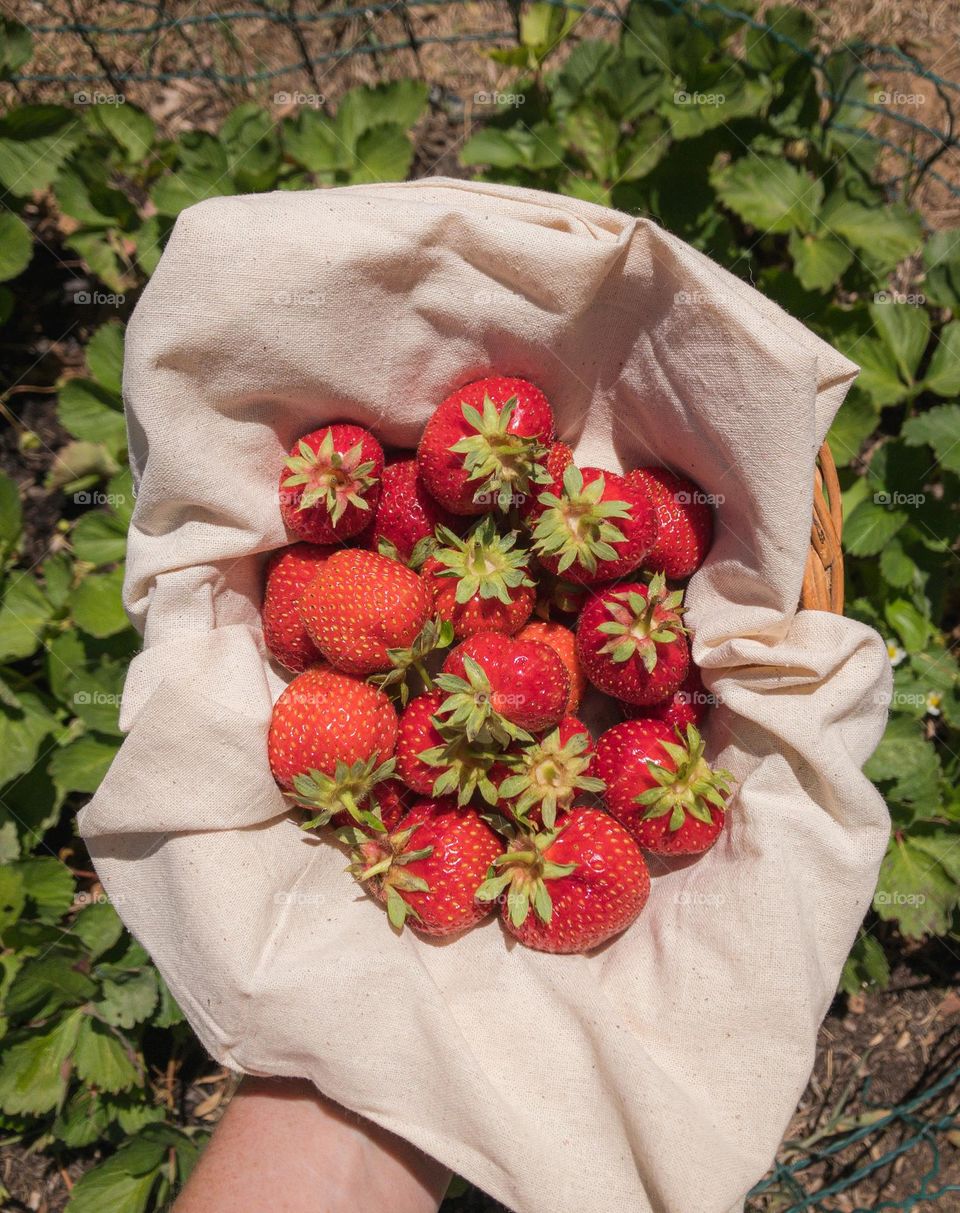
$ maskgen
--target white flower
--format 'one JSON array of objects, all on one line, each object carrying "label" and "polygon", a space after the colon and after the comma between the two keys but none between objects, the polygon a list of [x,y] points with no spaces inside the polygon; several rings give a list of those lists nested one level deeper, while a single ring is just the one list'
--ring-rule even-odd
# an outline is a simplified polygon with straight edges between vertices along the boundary
[{"label": "white flower", "polygon": [[939,716],[941,712],[940,706],[942,702],[942,694],[936,691],[929,691],[926,697],[926,713],[932,716]]},{"label": "white flower", "polygon": [[906,657],[906,651],[893,640],[889,639],[886,642],[887,652],[892,666],[897,667]]}]

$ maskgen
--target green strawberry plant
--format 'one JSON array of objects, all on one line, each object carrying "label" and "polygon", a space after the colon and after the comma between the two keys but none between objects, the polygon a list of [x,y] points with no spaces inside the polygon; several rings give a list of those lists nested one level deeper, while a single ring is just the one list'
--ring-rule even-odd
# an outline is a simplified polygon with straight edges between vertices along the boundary
[{"label": "green strawberry plant", "polygon": [[[828,435],[843,488],[848,614],[877,628],[888,641],[895,689],[889,728],[866,769],[888,803],[894,826],[872,913],[847,963],[842,989],[885,982],[897,940],[957,935],[960,904],[960,674],[955,656],[958,600],[957,492],[960,475],[960,230],[925,234],[905,180],[898,196],[879,182],[878,144],[867,135],[871,89],[857,58],[842,49],[823,61],[812,53],[809,17],[792,6],[766,12],[773,34],[732,11],[634,0],[616,37],[580,37],[578,15],[545,3],[521,9],[518,45],[489,53],[505,75],[504,105],[470,133],[459,154],[464,170],[477,177],[559,192],[651,217],[757,286],[864,368]],[[120,743],[118,706],[125,670],[140,641],[119,606],[126,532],[134,504],[120,397],[124,317],[153,270],[180,210],[208,197],[406,178],[414,163],[415,129],[429,106],[424,83],[403,79],[279,116],[252,100],[235,107],[217,128],[164,137],[148,114],[130,104],[16,105],[0,116],[0,317],[16,338],[18,303],[29,307],[34,267],[49,253],[84,265],[92,298],[114,306],[114,320],[83,327],[87,368],[66,367],[55,387],[60,438],[41,491],[63,515],[37,557],[21,488],[0,474],[0,1003],[0,1123],[5,1139],[40,1148],[57,1160],[105,1158],[74,1186],[69,1212],[141,1213],[162,1207],[190,1169],[205,1133],[183,1116],[182,1093],[204,1062],[161,979],[105,898],[72,826],[75,810],[95,791]],[[33,53],[29,34],[14,21],[0,22],[0,81],[22,69]],[[0,398],[5,414],[17,416],[18,396]],[[896,293],[906,262],[911,286]],[[22,450],[41,441],[25,431]]]}]

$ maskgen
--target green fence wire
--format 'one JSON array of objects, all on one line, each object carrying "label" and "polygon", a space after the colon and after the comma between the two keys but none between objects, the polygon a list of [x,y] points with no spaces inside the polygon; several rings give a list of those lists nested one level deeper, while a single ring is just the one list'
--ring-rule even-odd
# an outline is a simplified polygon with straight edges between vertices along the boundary
[{"label": "green fence wire", "polygon": [[[300,74],[316,85],[315,69],[359,57],[411,53],[416,61],[421,48],[429,46],[507,45],[516,41],[519,32],[520,0],[503,0],[503,24],[486,30],[444,34],[417,31],[414,18],[431,10],[469,6],[473,0],[402,0],[299,12],[293,0],[281,8],[256,0],[246,9],[175,15],[166,0],[115,0],[113,23],[81,19],[74,0],[64,0],[67,16],[55,3],[33,5],[39,17],[25,23],[41,46],[46,39],[78,39],[97,69],[59,73],[24,70],[7,78],[17,90],[46,85],[108,85],[120,92],[122,84],[203,80],[220,86],[245,87]],[[661,0],[662,4],[713,37],[713,31],[700,15],[714,13],[749,26],[808,60],[821,75],[823,97],[834,109],[823,121],[834,129],[870,139],[901,161],[904,171],[893,185],[908,179],[914,189],[925,176],[937,181],[952,195],[960,198],[960,186],[939,173],[933,165],[958,148],[954,111],[960,84],[941,76],[896,46],[857,41],[824,51],[801,46],[774,26],[714,0]],[[771,1171],[749,1194],[783,1213],[840,1213],[834,1199],[869,1177],[883,1178],[900,1158],[927,1156],[928,1164],[915,1193],[853,1210],[849,1213],[912,1212],[921,1205],[943,1204],[945,1212],[960,1209],[960,1174],[943,1175],[942,1146],[946,1134],[960,1131],[960,1069],[958,1065],[921,1092],[890,1109],[863,1116],[857,1128],[825,1135],[817,1144],[788,1144]],[[234,29],[265,22],[287,31],[298,54],[291,62],[241,71],[224,71],[203,63],[192,34],[210,29],[225,36],[235,52]],[[944,118],[943,126],[930,126],[896,108],[850,95],[850,85],[865,74],[886,78],[892,74],[923,81],[938,94]],[[352,22],[365,23],[364,36],[351,44],[311,52],[307,34],[312,30]],[[153,63],[160,38],[176,34],[197,57],[198,65],[154,70]],[[545,1],[615,26],[624,22],[618,7],[582,4],[569,0]],[[842,109],[858,111],[884,121],[886,134],[852,127],[835,118]],[[386,16],[399,20],[404,37],[380,42],[372,26]],[[136,44],[126,49],[126,64],[115,61],[117,39]],[[829,1174],[833,1165],[837,1178],[811,1180],[808,1172],[819,1166]],[[929,1113],[930,1105],[947,1097],[945,1110]],[[839,1158],[853,1151],[855,1162],[842,1162]],[[894,1141],[880,1151],[870,1146]]]}]

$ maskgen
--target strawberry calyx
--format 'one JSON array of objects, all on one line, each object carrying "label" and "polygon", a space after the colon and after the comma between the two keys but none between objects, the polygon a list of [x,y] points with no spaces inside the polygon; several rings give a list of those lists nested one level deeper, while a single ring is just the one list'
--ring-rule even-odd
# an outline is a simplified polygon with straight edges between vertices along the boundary
[{"label": "strawberry calyx", "polygon": [[571,874],[577,867],[576,863],[558,864],[545,859],[545,853],[561,834],[564,827],[544,830],[534,834],[519,834],[510,842],[507,852],[494,859],[486,879],[479,887],[475,895],[478,901],[496,901],[506,892],[508,913],[513,926],[520,927],[532,909],[543,923],[550,924],[553,911],[553,904],[546,882]]},{"label": "strawberry calyx", "polygon": [[647,807],[642,820],[658,818],[670,815],[669,829],[672,833],[681,828],[689,815],[706,824],[713,822],[713,807],[725,812],[734,777],[729,771],[712,768],[704,757],[705,744],[698,730],[691,724],[684,735],[677,731],[681,744],[666,742],[660,743],[676,764],[676,770],[670,770],[652,760],[647,760],[646,767],[658,785],[634,797],[634,803]]},{"label": "strawberry calyx", "polygon": [[593,758],[587,752],[591,739],[584,733],[576,733],[562,744],[559,729],[554,729],[544,738],[503,759],[512,773],[498,785],[501,798],[513,801],[513,813],[520,820],[526,819],[532,809],[539,808],[543,824],[548,830],[554,827],[558,812],[570,808],[577,793],[601,793],[607,785],[599,778],[585,774]]},{"label": "strawberry calyx", "polygon": [[433,552],[434,558],[446,567],[436,570],[436,577],[457,578],[455,601],[462,605],[475,596],[485,599],[495,598],[509,607],[513,601],[511,591],[523,587],[533,587],[535,583],[529,575],[529,552],[516,547],[518,532],[498,533],[492,517],[487,515],[463,539],[444,526],[437,527],[437,535],[444,545]]},{"label": "strawberry calyx", "polygon": [[[359,760],[350,766],[338,759],[333,776],[315,769],[294,777],[292,798],[299,807],[320,810],[317,814],[301,824],[301,828],[307,830],[327,825],[335,814],[345,812],[355,821],[380,833],[385,831],[376,797],[376,786],[393,776],[396,763],[392,758],[378,765],[376,754],[365,760]],[[373,807],[360,808],[365,804]]]},{"label": "strawberry calyx", "polygon": [[585,486],[581,470],[571,463],[563,472],[562,495],[551,492],[541,493],[537,500],[544,508],[533,530],[533,546],[535,551],[544,557],[558,557],[557,573],[561,574],[577,562],[592,574],[596,571],[599,561],[617,561],[618,553],[612,544],[625,541],[626,536],[612,519],[631,519],[630,503],[623,500],[604,500],[605,478],[602,473]]},{"label": "strawberry calyx", "polygon": [[624,662],[637,655],[649,674],[657,665],[657,644],[665,644],[676,640],[688,631],[682,621],[683,591],[667,591],[664,575],[658,573],[650,581],[646,596],[635,590],[612,594],[604,603],[612,619],[600,624],[597,630],[610,638],[599,650],[617,663]]},{"label": "strawberry calyx", "polygon": [[[461,732],[445,738],[443,743],[420,752],[417,756],[422,762],[442,769],[435,782],[431,794],[435,798],[456,795],[460,808],[469,803],[476,792],[490,806],[497,804],[498,790],[488,776],[494,760],[494,754],[490,749],[471,741]],[[437,717],[431,717],[434,724],[442,730],[443,726]]]},{"label": "strawberry calyx", "polygon": [[406,848],[416,827],[412,826],[377,839],[364,839],[356,848],[347,871],[361,883],[376,880],[384,896],[389,921],[394,928],[401,931],[408,916],[420,920],[420,914],[401,896],[401,892],[430,892],[430,885],[422,878],[409,871],[407,865],[430,856],[434,849],[432,845],[409,851]]},{"label": "strawberry calyx", "polygon": [[402,706],[407,704],[410,693],[408,679],[411,673],[418,675],[424,689],[428,691],[432,689],[435,681],[427,668],[426,659],[433,652],[450,647],[455,638],[454,628],[451,622],[443,620],[438,617],[428,621],[409,647],[388,649],[387,653],[392,663],[392,668],[369,678],[370,683],[391,694],[396,694]]},{"label": "strawberry calyx", "polygon": [[481,411],[466,403],[461,404],[462,417],[475,432],[462,438],[448,448],[450,452],[464,456],[464,466],[470,482],[478,481],[473,500],[476,505],[486,501],[505,513],[520,497],[528,495],[533,485],[549,483],[551,478],[544,465],[549,448],[536,437],[508,432],[508,427],[519,400],[513,395],[499,410],[489,396],[485,394]]},{"label": "strawberry calyx", "polygon": [[323,503],[334,526],[342,517],[349,504],[366,511],[370,507],[362,495],[376,483],[374,461],[362,461],[363,443],[358,443],[344,454],[335,449],[332,431],[328,429],[316,452],[302,438],[298,444],[299,454],[288,457],[283,463],[293,474],[282,481],[282,488],[304,487],[297,508],[302,511]]},{"label": "strawberry calyx", "polygon": [[484,669],[472,658],[464,655],[463,662],[465,677],[443,672],[434,680],[437,687],[446,693],[446,697],[437,714],[445,718],[437,724],[448,735],[463,733],[469,742],[494,743],[505,746],[514,741],[532,741],[531,734],[504,717],[494,705],[492,688]]}]

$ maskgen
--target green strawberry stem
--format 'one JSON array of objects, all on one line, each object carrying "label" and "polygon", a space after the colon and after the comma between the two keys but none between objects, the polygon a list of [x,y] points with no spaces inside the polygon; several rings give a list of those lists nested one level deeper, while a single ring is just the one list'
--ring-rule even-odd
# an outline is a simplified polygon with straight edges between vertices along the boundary
[{"label": "green strawberry stem", "polygon": [[585,487],[581,470],[571,463],[563,473],[563,496],[547,491],[538,497],[539,504],[545,507],[536,524],[533,533],[533,549],[544,557],[559,557],[557,572],[561,574],[577,562],[591,573],[596,571],[599,561],[616,561],[619,555],[612,544],[626,540],[623,532],[611,519],[631,519],[630,503],[622,500],[602,500],[606,480],[601,474]]},{"label": "green strawberry stem", "polygon": [[409,647],[389,649],[388,654],[393,665],[391,670],[372,676],[369,680],[372,684],[397,697],[401,705],[405,706],[410,696],[409,678],[412,673],[418,677],[423,688],[428,691],[433,689],[434,681],[426,664],[426,659],[430,654],[450,647],[455,637],[452,623],[436,618],[428,621]]},{"label": "green strawberry stem", "polygon": [[[395,762],[392,758],[377,766],[375,755],[349,766],[338,760],[333,776],[315,769],[293,777],[294,792],[289,794],[296,804],[305,808],[321,810],[315,816],[300,824],[301,828],[307,830],[327,825],[334,815],[344,811],[354,820],[378,832],[383,832],[385,828],[379,815],[376,797],[376,786],[394,775]],[[371,803],[373,809],[361,809],[359,805],[365,802]]]},{"label": "green strawberry stem", "polygon": [[423,878],[408,871],[406,865],[430,856],[433,852],[433,845],[410,851],[406,848],[416,826],[383,837],[359,839],[347,870],[361,883],[372,880],[378,882],[384,895],[388,918],[394,928],[401,931],[407,918],[421,919],[419,913],[400,895],[403,891],[429,892],[430,886]]},{"label": "green strawberry stem", "polygon": [[558,812],[570,807],[579,792],[601,793],[607,787],[602,780],[585,774],[592,760],[591,755],[585,752],[589,746],[589,737],[584,733],[576,733],[561,745],[559,729],[555,729],[543,739],[523,748],[518,754],[506,756],[505,761],[513,773],[500,783],[500,797],[514,802],[512,807],[517,819],[525,819],[534,808],[539,807],[543,824],[548,829],[553,828]]},{"label": "green strawberry stem", "polygon": [[[488,777],[494,755],[490,748],[468,740],[464,734],[456,732],[451,736],[445,738],[442,744],[430,748],[418,754],[418,758],[425,763],[442,769],[432,788],[432,796],[437,797],[456,795],[459,806],[464,807],[477,792],[485,802],[493,807],[497,802],[497,788]],[[443,731],[443,723],[435,716],[430,719],[438,729]]]},{"label": "green strawberry stem", "polygon": [[657,645],[673,642],[688,631],[682,621],[683,591],[668,591],[663,573],[658,573],[650,581],[646,596],[635,591],[629,591],[613,595],[606,603],[611,619],[599,625],[597,630],[610,638],[599,651],[618,663],[625,662],[635,655],[639,656],[648,673],[652,673],[657,664]]},{"label": "green strawberry stem", "polygon": [[444,545],[434,552],[435,558],[447,567],[437,572],[437,576],[457,578],[456,602],[462,605],[478,594],[481,599],[495,598],[509,606],[513,599],[510,591],[523,586],[532,587],[534,583],[528,572],[529,553],[516,547],[518,531],[499,535],[492,516],[486,515],[463,539],[443,526],[437,528],[437,535]]},{"label": "green strawberry stem", "polygon": [[549,449],[536,437],[511,433],[508,427],[518,402],[516,396],[512,397],[499,410],[489,397],[485,395],[481,412],[465,402],[461,407],[464,419],[475,432],[459,440],[448,448],[451,452],[465,456],[464,465],[469,481],[478,481],[474,496],[474,503],[491,503],[505,513],[519,496],[527,496],[534,485],[549,483],[551,478],[543,464]]},{"label": "green strawberry stem", "polygon": [[669,830],[673,832],[681,828],[689,815],[707,824],[711,824],[713,807],[725,812],[734,777],[729,771],[712,768],[704,757],[705,744],[697,729],[692,724],[687,726],[684,744],[661,742],[663,747],[674,761],[677,769],[672,771],[650,760],[645,764],[658,785],[636,796],[634,802],[647,808],[642,819],[652,819],[670,815]]},{"label": "green strawberry stem", "polygon": [[368,510],[369,506],[360,494],[370,488],[377,481],[373,473],[375,465],[372,461],[360,462],[362,454],[362,441],[343,454],[335,450],[332,431],[328,429],[316,453],[303,439],[298,444],[299,455],[289,456],[284,464],[293,474],[283,481],[283,488],[304,487],[297,509],[306,510],[322,501],[334,525],[340,520],[349,503],[362,510]]},{"label": "green strawberry stem", "polygon": [[[521,926],[532,908],[541,921],[548,924],[552,918],[553,906],[546,882],[568,875],[576,869],[576,863],[558,864],[545,859],[545,853],[562,832],[563,826],[527,836],[520,836],[514,840],[507,852],[495,859],[490,867],[487,878],[479,887],[475,895],[478,901],[495,901],[507,890],[507,907],[512,924],[517,927]],[[505,866],[508,870],[497,872]]]},{"label": "green strawberry stem", "polygon": [[485,672],[473,658],[466,655],[463,659],[465,678],[448,673],[440,674],[435,681],[436,687],[446,693],[446,697],[437,714],[442,719],[439,726],[450,734],[463,733],[469,742],[478,741],[484,744],[495,743],[505,746],[516,740],[531,741],[532,737],[529,733],[505,718],[493,705],[491,687]]}]

